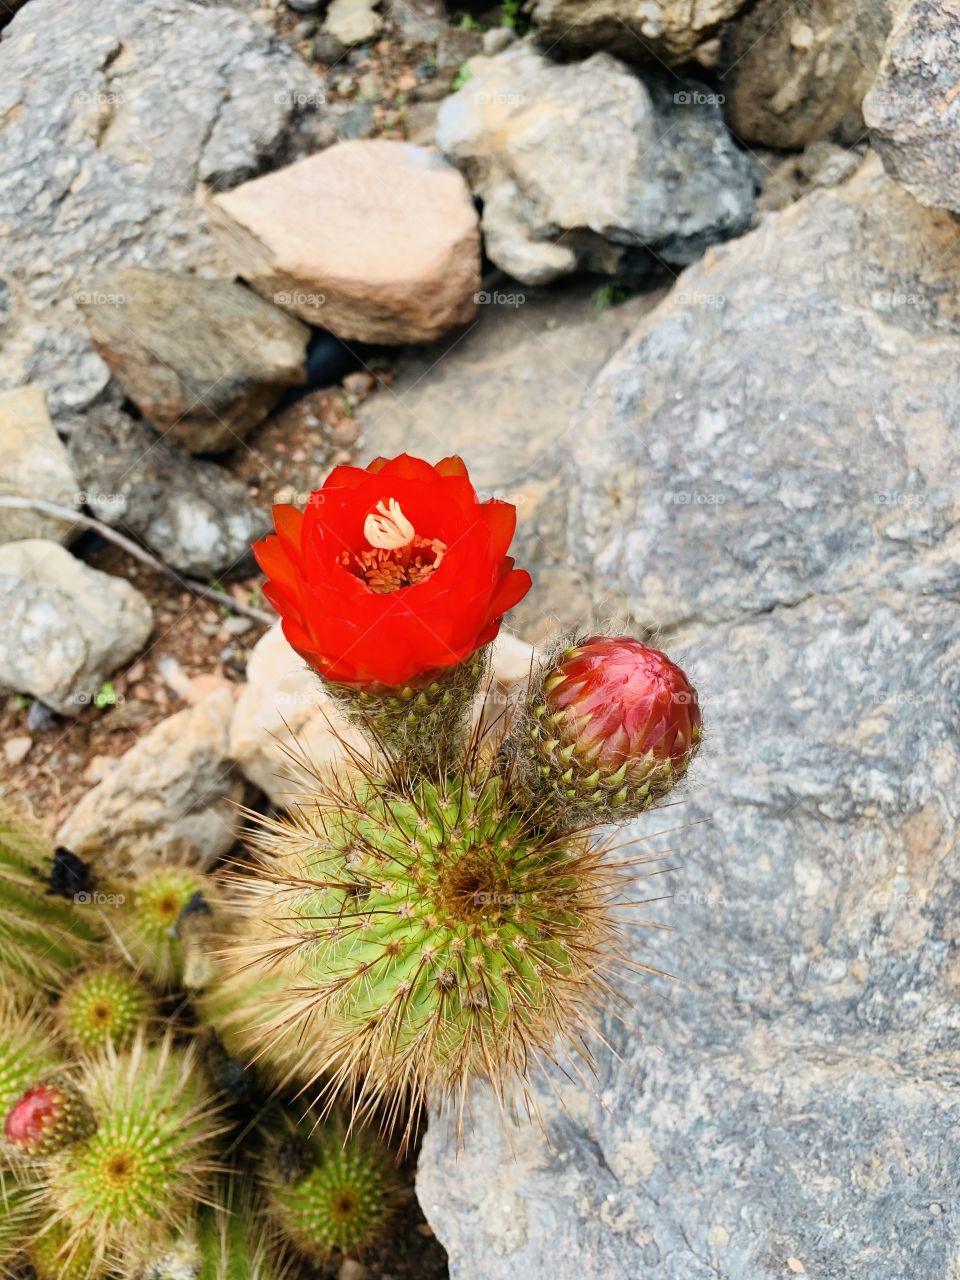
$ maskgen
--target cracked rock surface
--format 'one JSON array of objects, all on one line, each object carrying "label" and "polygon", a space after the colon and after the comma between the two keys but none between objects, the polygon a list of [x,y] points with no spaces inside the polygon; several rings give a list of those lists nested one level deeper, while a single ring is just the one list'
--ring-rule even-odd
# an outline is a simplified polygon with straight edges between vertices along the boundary
[{"label": "cracked rock surface", "polygon": [[629,912],[675,930],[631,929],[630,955],[682,979],[628,978],[625,1007],[603,1009],[595,1094],[557,1075],[534,1088],[544,1128],[515,1118],[504,1132],[491,1097],[479,1092],[460,1151],[446,1118],[434,1115],[420,1161],[419,1200],[450,1257],[453,1280],[550,1276],[552,1280],[760,1280],[799,1274],[823,1280],[940,1280],[955,1275],[960,1236],[956,960],[960,881],[956,858],[960,784],[960,611],[955,531],[960,500],[955,374],[960,328],[955,299],[960,231],[950,219],[920,207],[871,162],[847,186],[813,194],[691,270],[598,375],[574,419],[569,540],[581,564],[641,622],[669,626],[671,651],[700,688],[706,745],[682,804],[638,819],[626,857],[669,847],[668,872],[637,887],[636,899],[660,899]]},{"label": "cracked rock surface", "polygon": [[153,266],[230,275],[209,232],[198,189],[222,190],[333,141],[333,131],[317,107],[323,100],[323,83],[294,52],[283,47],[244,11],[183,0],[139,0],[134,5],[98,0],[67,6],[52,0],[30,0],[5,30],[0,45],[0,227],[6,243],[0,274],[0,389],[31,381],[46,388],[51,414],[85,407],[103,390],[110,374],[86,335],[76,296],[86,285],[91,263]]}]

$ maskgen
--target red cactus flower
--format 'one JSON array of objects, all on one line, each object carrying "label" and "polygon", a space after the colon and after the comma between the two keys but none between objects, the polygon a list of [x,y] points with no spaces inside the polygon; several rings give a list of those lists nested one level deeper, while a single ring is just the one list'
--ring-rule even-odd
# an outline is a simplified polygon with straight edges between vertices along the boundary
[{"label": "red cactus flower", "polygon": [[612,773],[625,765],[625,778],[638,778],[654,765],[669,760],[673,771],[683,770],[700,737],[701,717],[697,694],[684,672],[662,652],[629,637],[593,637],[568,651],[545,682],[546,704],[555,726],[554,733],[562,742],[574,745],[577,756],[603,773]]},{"label": "red cactus flower", "polygon": [[503,500],[480,502],[460,457],[446,458],[434,465],[405,454],[393,459],[376,458],[367,468],[339,466],[311,497],[303,514],[288,504],[273,507],[276,534],[253,546],[256,557],[268,580],[263,592],[281,616],[283,631],[291,646],[327,680],[363,689],[394,688],[421,683],[462,662],[497,635],[503,615],[525,595],[531,585],[529,574],[515,568],[507,552],[516,526],[516,508]]},{"label": "red cactus flower", "polygon": [[33,1157],[49,1155],[89,1132],[92,1117],[86,1104],[72,1087],[52,1081],[48,1081],[27,1089],[13,1104],[6,1117],[4,1133],[7,1142],[17,1154]]}]

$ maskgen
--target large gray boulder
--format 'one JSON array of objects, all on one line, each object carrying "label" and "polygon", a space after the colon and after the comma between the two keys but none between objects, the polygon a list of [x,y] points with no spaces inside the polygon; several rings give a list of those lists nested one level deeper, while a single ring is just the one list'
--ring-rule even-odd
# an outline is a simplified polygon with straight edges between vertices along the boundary
[{"label": "large gray boulder", "polygon": [[7,28],[0,43],[0,227],[4,240],[1,293],[9,303],[0,359],[0,389],[32,380],[47,389],[51,413],[86,406],[101,392],[110,375],[86,335],[74,295],[86,286],[91,270],[112,263],[229,273],[209,232],[197,187],[224,189],[334,140],[324,114],[324,82],[246,13],[226,6],[208,6],[188,0],[90,0],[75,6],[53,0],[30,0]]},{"label": "large gray boulder", "polygon": [[572,65],[552,62],[527,41],[493,57],[471,59],[471,79],[441,107],[436,138],[438,147],[461,168],[484,203],[482,223],[487,255],[508,274],[528,284],[542,284],[582,268],[611,275],[646,269],[658,261],[683,266],[697,259],[709,244],[740,234],[749,227],[758,180],[752,160],[737,147],[724,125],[716,96],[695,82],[643,80],[623,63],[604,53]]},{"label": "large gray boulder", "polygon": [[927,212],[884,174],[874,156],[847,186],[814,193],[689,271],[594,381],[572,431],[570,545],[599,588],[617,592],[643,625],[673,627],[690,620],[716,620],[793,603],[811,594],[908,581],[933,588],[955,579],[960,465],[960,312],[955,294],[960,255],[956,226],[947,214]]},{"label": "large gray boulder", "polygon": [[445,1118],[434,1117],[420,1158],[419,1197],[450,1257],[452,1278],[573,1280],[816,1277],[820,1280],[940,1280],[956,1274],[960,1099],[954,954],[960,883],[956,861],[960,756],[955,720],[960,688],[957,414],[960,337],[950,219],[921,209],[872,163],[845,188],[815,193],[692,269],[599,375],[573,422],[569,542],[582,570],[640,622],[670,627],[669,647],[702,691],[707,742],[682,806],[634,823],[642,852],[670,847],[672,871],[638,887],[637,898],[673,897],[636,911],[676,932],[634,928],[632,955],[681,979],[624,980],[625,1004],[602,1011],[596,1092],[558,1077],[534,1084],[543,1126],[514,1119],[505,1129],[483,1092],[460,1150]]},{"label": "large gray boulder", "polygon": [[960,4],[955,0],[914,0],[905,7],[889,37],[877,76],[864,101],[864,115],[872,140],[888,172],[906,186],[918,200],[930,206],[960,210],[960,110],[954,90],[960,76]]}]

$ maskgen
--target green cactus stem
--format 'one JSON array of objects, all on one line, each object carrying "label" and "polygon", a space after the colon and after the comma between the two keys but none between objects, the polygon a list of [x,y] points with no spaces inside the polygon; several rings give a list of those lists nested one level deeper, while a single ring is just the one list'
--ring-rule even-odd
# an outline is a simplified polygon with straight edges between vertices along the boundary
[{"label": "green cactus stem", "polygon": [[129,1050],[119,1054],[112,1045],[86,1064],[79,1081],[96,1120],[96,1131],[48,1161],[48,1197],[54,1223],[69,1233],[70,1240],[90,1240],[98,1265],[140,1245],[145,1246],[190,1226],[198,1204],[207,1199],[210,1176],[216,1171],[215,1140],[223,1128],[213,1095],[197,1065],[194,1050],[179,1050],[169,1038],[151,1047],[140,1032]]},{"label": "green cactus stem", "polygon": [[111,1041],[117,1049],[126,1047],[140,1029],[146,1026],[154,1011],[152,996],[142,982],[133,974],[115,964],[106,964],[89,969],[77,975],[67,987],[55,1009],[56,1022],[65,1041],[73,1050],[94,1051],[104,1047]]},{"label": "green cactus stem", "polygon": [[82,965],[101,932],[93,912],[86,906],[91,896],[86,887],[88,873],[84,865],[66,850],[57,850],[25,820],[6,807],[0,805],[0,980],[8,981],[18,976],[52,989],[62,985],[65,975]]},{"label": "green cactus stem", "polygon": [[485,1076],[500,1091],[508,1081],[523,1081],[532,1062],[564,1041],[578,1052],[594,1006],[609,990],[606,976],[616,957],[619,932],[609,900],[620,875],[583,839],[546,839],[532,828],[509,794],[509,784],[472,757],[461,775],[394,786],[370,777],[346,791],[267,824],[260,842],[261,875],[238,877],[235,888],[246,896],[251,929],[226,952],[239,984],[284,979],[286,989],[244,1027],[242,1017],[232,1030],[250,1054],[293,1075],[318,1098],[355,1086],[361,1111],[413,1091],[414,1112],[426,1096],[463,1098],[470,1079]]},{"label": "green cactus stem", "polygon": [[390,1152],[370,1130],[349,1130],[337,1114],[322,1121],[309,1114],[296,1127],[291,1124],[273,1139],[268,1152],[264,1182],[269,1211],[277,1224],[298,1250],[319,1263],[340,1254],[359,1259],[382,1240],[396,1210],[401,1189]]}]

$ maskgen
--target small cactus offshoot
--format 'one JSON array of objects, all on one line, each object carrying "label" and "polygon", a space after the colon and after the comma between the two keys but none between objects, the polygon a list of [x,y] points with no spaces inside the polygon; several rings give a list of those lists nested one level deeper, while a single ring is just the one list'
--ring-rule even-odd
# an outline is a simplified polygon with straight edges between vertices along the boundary
[{"label": "small cactus offshoot", "polygon": [[92,1133],[95,1127],[93,1115],[86,1101],[73,1085],[64,1078],[54,1078],[29,1087],[8,1109],[4,1124],[4,1139],[8,1149],[20,1157],[31,1159],[47,1157]]},{"label": "small cactus offshoot", "polygon": [[78,975],[66,989],[56,1008],[55,1017],[62,1036],[70,1047],[80,1051],[90,1051],[102,1048],[110,1041],[117,1048],[123,1048],[132,1040],[137,1031],[146,1025],[153,1010],[152,997],[143,984],[135,975],[115,964],[108,964],[87,970]]},{"label": "small cactus offshoot", "polygon": [[164,866],[148,872],[135,881],[119,914],[117,929],[120,944],[137,968],[160,988],[178,987],[183,977],[184,955],[178,928],[182,915],[198,897],[202,899],[209,885],[203,874],[186,867]]},{"label": "small cactus offshoot", "polygon": [[348,1131],[338,1115],[322,1121],[308,1115],[299,1125],[274,1139],[268,1156],[265,1186],[269,1210],[280,1228],[301,1252],[317,1261],[324,1261],[339,1253],[358,1259],[381,1241],[397,1207],[399,1184],[390,1152],[370,1130]]},{"label": "small cactus offshoot", "polygon": [[141,1033],[127,1052],[119,1053],[110,1045],[84,1068],[80,1083],[97,1122],[94,1133],[50,1159],[47,1193],[54,1223],[91,1242],[97,1263],[112,1258],[135,1242],[147,1242],[188,1226],[198,1203],[206,1198],[208,1181],[216,1168],[214,1142],[221,1128],[216,1105],[190,1050],[178,1050],[168,1038],[156,1046],[148,1046]]},{"label": "small cactus offshoot", "polygon": [[104,1269],[97,1261],[94,1246],[88,1238],[76,1235],[61,1223],[48,1225],[46,1229],[37,1231],[28,1248],[26,1256],[38,1280],[95,1280],[104,1274]]}]

